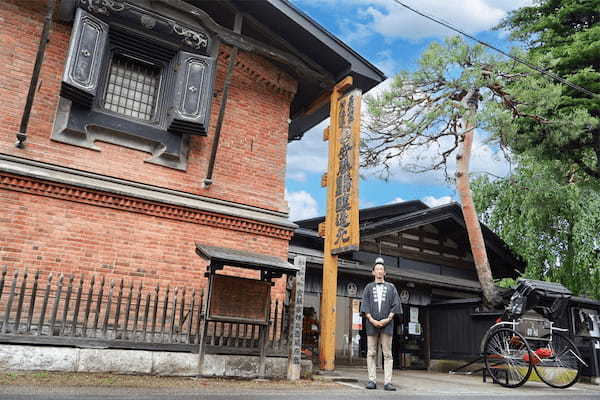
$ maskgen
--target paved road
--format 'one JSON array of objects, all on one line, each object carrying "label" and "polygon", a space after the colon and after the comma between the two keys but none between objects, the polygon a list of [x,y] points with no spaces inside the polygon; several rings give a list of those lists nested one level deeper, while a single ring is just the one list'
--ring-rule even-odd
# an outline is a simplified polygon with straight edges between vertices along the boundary
[{"label": "paved road", "polygon": [[[493,400],[499,399],[524,400],[600,400],[600,386],[579,383],[571,388],[563,390],[551,388],[540,382],[529,382],[517,389],[509,389],[489,383],[482,382],[481,376],[450,375],[441,373],[430,373],[422,371],[394,371],[394,382],[399,390],[395,392],[386,392],[382,390],[365,390],[366,371],[363,367],[352,369],[339,369],[337,379],[345,378],[346,382],[337,384],[298,386],[257,381],[255,386],[250,388],[238,385],[233,381],[226,385],[208,385],[200,388],[196,387],[154,388],[93,387],[5,386],[0,386],[0,400],[363,400],[395,399],[404,400]],[[315,377],[325,381],[334,377]]]},{"label": "paved road", "polygon": [[103,388],[72,388],[14,387],[6,386],[0,387],[0,400],[357,400],[367,399],[371,400],[388,399],[415,400],[483,400],[506,399],[523,400],[527,399],[552,400],[600,400],[600,392],[583,388],[573,388],[566,390],[547,390],[543,387],[531,387],[508,391],[501,393],[475,393],[458,390],[450,392],[441,387],[437,390],[433,387],[427,388],[428,393],[420,395],[411,393],[415,389],[402,387],[396,392],[385,392],[381,390],[369,391],[341,384],[338,388],[328,388],[318,391],[312,390],[238,390],[231,388],[220,391],[184,389],[153,389]]}]

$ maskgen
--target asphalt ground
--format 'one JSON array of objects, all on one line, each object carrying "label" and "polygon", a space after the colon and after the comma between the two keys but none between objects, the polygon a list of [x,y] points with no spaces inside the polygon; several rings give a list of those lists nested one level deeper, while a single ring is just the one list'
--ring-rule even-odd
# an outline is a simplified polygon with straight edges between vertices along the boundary
[{"label": "asphalt ground", "polygon": [[381,381],[377,390],[365,390],[366,370],[362,368],[338,369],[335,376],[317,376],[315,381],[302,381],[295,383],[280,381],[236,381],[232,380],[117,376],[108,374],[63,374],[41,373],[10,375],[0,375],[0,400],[126,400],[166,400],[224,400],[228,399],[241,400],[337,400],[380,399],[435,400],[450,399],[454,400],[531,399],[600,400],[600,386],[580,383],[566,390],[554,389],[537,382],[529,382],[517,389],[509,389],[490,383],[483,383],[480,376],[451,375],[421,371],[395,371],[393,382],[399,390],[395,392],[384,392]]}]

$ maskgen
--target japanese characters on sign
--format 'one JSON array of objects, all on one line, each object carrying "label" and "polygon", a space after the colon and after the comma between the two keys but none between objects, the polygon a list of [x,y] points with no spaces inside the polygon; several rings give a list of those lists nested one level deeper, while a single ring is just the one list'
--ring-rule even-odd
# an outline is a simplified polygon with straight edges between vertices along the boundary
[{"label": "japanese characters on sign", "polygon": [[334,169],[331,175],[333,179],[331,190],[334,190],[334,198],[335,202],[333,220],[334,226],[332,231],[333,239],[332,254],[340,254],[345,252],[358,250],[359,241],[358,228],[358,181],[360,126],[360,113],[361,93],[358,89],[340,98],[337,108],[337,122],[334,126],[333,136],[332,140],[336,140],[336,147]]}]

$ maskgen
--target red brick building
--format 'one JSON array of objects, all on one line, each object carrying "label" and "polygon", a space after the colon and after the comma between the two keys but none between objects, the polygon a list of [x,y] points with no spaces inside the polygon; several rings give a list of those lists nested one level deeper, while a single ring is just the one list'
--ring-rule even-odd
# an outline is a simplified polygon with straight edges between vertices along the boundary
[{"label": "red brick building", "polygon": [[[286,260],[295,225],[289,221],[283,192],[287,141],[301,138],[303,133],[328,116],[328,101],[320,101],[337,80],[352,74],[356,86],[366,91],[385,78],[382,73],[288,2],[283,0],[202,2],[174,0],[149,1],[91,0],[62,0],[56,5],[26,130],[21,135],[22,146],[14,146],[25,110],[49,1],[0,1],[0,246],[0,264],[14,269],[71,274],[101,274],[113,278],[200,288],[204,285],[204,263],[195,253],[195,242],[274,256]],[[218,131],[220,135],[211,175],[211,157]],[[275,296],[280,296],[284,287],[281,281],[275,286]],[[233,56],[231,78],[227,78],[228,67]],[[254,276],[255,272],[237,272]]]}]

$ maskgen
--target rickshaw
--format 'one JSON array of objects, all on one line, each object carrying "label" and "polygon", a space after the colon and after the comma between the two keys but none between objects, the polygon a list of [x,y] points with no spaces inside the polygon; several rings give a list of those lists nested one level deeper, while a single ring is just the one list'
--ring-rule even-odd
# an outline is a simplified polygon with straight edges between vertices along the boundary
[{"label": "rickshaw", "polygon": [[561,284],[525,279],[520,279],[517,286],[503,315],[487,332],[482,339],[481,348],[485,366],[484,373],[491,377],[495,383],[511,388],[519,387],[528,381],[533,370],[541,381],[554,388],[568,388],[578,381],[582,368],[586,366],[577,348],[567,335],[569,330],[553,326],[563,318],[572,293]]}]

